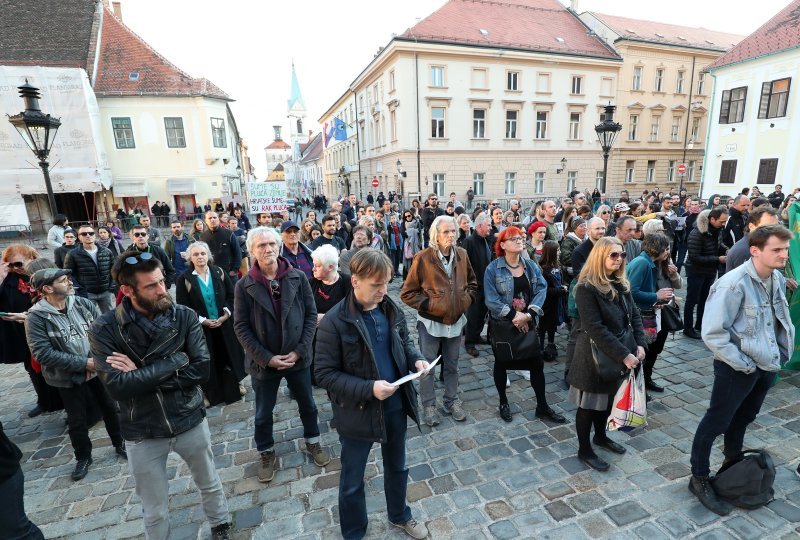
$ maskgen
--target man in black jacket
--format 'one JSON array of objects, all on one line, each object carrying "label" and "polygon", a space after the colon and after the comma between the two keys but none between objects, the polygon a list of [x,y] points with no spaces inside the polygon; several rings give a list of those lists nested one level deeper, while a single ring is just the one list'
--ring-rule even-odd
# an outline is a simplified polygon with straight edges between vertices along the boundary
[{"label": "man in black jacket", "polygon": [[721,241],[725,247],[730,248],[745,235],[748,212],[750,208],[750,200],[747,195],[739,194],[734,199],[733,206],[728,209],[729,213],[729,218],[724,229],[724,233]]},{"label": "man in black jacket", "polygon": [[122,434],[126,441],[130,468],[141,503],[146,536],[153,539],[166,539],[170,537],[167,459],[172,449],[184,459],[201,494],[204,512],[210,523],[213,539],[228,539],[229,513],[222,485],[215,467],[200,385],[209,378],[210,357],[197,314],[188,307],[174,304],[168,292],[161,263],[151,253],[127,251],[114,263],[113,274],[125,298],[116,309],[97,318],[89,331],[90,347],[98,375],[110,395],[119,403]]},{"label": "man in black jacket", "polygon": [[238,280],[238,274],[242,261],[242,254],[239,242],[235,235],[228,229],[221,225],[219,216],[217,212],[210,211],[206,213],[205,220],[207,227],[205,231],[201,234],[201,240],[207,244],[211,250],[214,260],[214,264],[219,267],[228,272],[229,276],[234,283]]},{"label": "man in black jacket", "polygon": [[379,250],[363,249],[351,258],[352,282],[353,290],[346,298],[331,309],[321,321],[317,335],[315,373],[318,383],[329,392],[342,448],[339,501],[339,517],[343,538],[362,538],[366,532],[368,520],[364,490],[364,472],[373,442],[380,442],[383,459],[384,490],[390,522],[414,538],[423,539],[429,534],[425,525],[413,519],[406,498],[408,477],[405,442],[408,416],[419,426],[416,392],[412,381],[398,386],[392,383],[412,372],[423,372],[430,367],[411,341],[403,311],[387,294],[387,287],[392,275],[392,262]]},{"label": "man in black jacket", "polygon": [[131,230],[129,234],[134,243],[127,247],[128,251],[148,252],[158,259],[162,266],[164,272],[167,289],[171,288],[175,280],[175,271],[171,261],[165,250],[158,245],[148,241],[148,233],[146,227],[142,225],[135,225]]},{"label": "man in black jacket", "polygon": [[428,197],[428,206],[424,207],[421,212],[421,216],[423,227],[423,239],[425,247],[429,245],[429,233],[430,227],[436,217],[446,214],[445,211],[439,207],[438,196],[434,193],[430,193]]},{"label": "man in black jacket", "polygon": [[489,343],[486,339],[481,338],[481,333],[483,329],[488,311],[484,300],[483,285],[485,269],[494,258],[494,238],[491,234],[491,219],[487,214],[482,214],[476,218],[474,231],[463,241],[462,246],[466,251],[477,280],[477,297],[467,310],[467,322],[465,334],[465,344],[466,352],[476,358],[479,354],[475,345]]},{"label": "man in black jacket", "polygon": [[[698,215],[695,228],[690,231],[688,239],[688,250],[686,263],[687,293],[684,308],[684,334],[688,337],[694,339],[701,339],[700,333],[705,303],[720,266],[726,264],[726,250],[720,238],[728,220],[728,209],[720,206],[711,210],[705,210]],[[696,322],[693,326],[693,312],[697,305],[697,315]]]},{"label": "man in black jacket", "polygon": [[101,313],[112,310],[115,304],[113,293],[113,281],[111,277],[111,271],[114,260],[114,255],[109,249],[96,245],[96,234],[93,227],[87,224],[79,227],[78,234],[81,245],[67,253],[64,263],[64,269],[70,270],[73,277],[88,294],[88,298],[96,303]]},{"label": "man in black jacket", "polygon": [[775,187],[775,191],[769,194],[767,198],[772,207],[778,210],[785,199],[785,194],[782,193],[782,185],[778,184]]}]

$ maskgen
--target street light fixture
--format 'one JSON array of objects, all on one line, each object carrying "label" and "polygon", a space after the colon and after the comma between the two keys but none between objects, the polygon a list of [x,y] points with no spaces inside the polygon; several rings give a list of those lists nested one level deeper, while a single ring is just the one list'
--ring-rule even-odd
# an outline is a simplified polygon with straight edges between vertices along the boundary
[{"label": "street light fixture", "polygon": [[610,104],[605,107],[604,119],[601,123],[595,126],[595,130],[597,134],[603,153],[604,164],[602,186],[600,192],[606,192],[608,162],[609,154],[616,138],[622,128],[621,124],[613,121],[613,115],[616,107]]},{"label": "street light fixture", "polygon": [[25,84],[17,88],[24,101],[25,110],[17,115],[9,116],[9,121],[17,130],[38,159],[38,163],[43,172],[51,214],[54,216],[59,213],[55,199],[49,174],[49,164],[47,160],[60,124],[60,118],[54,118],[49,114],[45,114],[40,110],[39,103],[40,96],[39,89],[30,85],[26,79]]}]

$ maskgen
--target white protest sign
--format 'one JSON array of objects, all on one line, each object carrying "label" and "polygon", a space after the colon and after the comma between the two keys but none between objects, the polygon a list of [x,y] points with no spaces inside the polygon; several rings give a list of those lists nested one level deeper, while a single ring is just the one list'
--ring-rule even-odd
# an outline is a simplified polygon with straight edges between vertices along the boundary
[{"label": "white protest sign", "polygon": [[286,183],[283,181],[272,181],[268,182],[254,182],[248,183],[249,203],[249,212],[255,214],[265,212],[281,212],[287,209],[286,200]]}]

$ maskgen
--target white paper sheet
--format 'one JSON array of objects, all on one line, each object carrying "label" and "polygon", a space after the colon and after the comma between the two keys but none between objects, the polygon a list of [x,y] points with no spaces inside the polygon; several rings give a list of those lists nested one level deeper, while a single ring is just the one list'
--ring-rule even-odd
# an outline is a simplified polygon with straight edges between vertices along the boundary
[{"label": "white paper sheet", "polygon": [[441,355],[434,360],[434,361],[430,363],[428,369],[422,371],[409,374],[396,381],[390,384],[393,386],[399,386],[405,383],[418,378],[429,373],[433,369],[440,359]]}]

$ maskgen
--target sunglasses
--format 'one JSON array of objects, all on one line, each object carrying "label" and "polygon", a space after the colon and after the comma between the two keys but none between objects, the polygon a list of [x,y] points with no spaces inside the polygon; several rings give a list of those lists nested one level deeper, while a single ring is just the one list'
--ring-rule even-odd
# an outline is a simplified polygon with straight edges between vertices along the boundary
[{"label": "sunglasses", "polygon": [[132,233],[134,237],[147,237],[149,233],[145,232],[135,232],[133,233]]},{"label": "sunglasses", "polygon": [[609,211],[605,211],[601,212],[602,215],[606,215],[610,213]]},{"label": "sunglasses", "polygon": [[273,280],[273,281],[270,282],[270,292],[273,298],[273,299],[278,300],[281,298],[279,282]]},{"label": "sunglasses", "polygon": [[139,262],[151,260],[154,256],[148,252],[144,252],[134,256],[126,257],[125,262],[130,265],[135,265],[139,263]]},{"label": "sunglasses", "polygon": [[87,231],[89,232],[81,232],[80,231],[79,236],[94,236],[96,232],[92,231]]},{"label": "sunglasses", "polygon": [[19,269],[23,268],[25,263],[21,262],[11,262],[6,265],[10,268],[15,268]]},{"label": "sunglasses", "polygon": [[613,260],[616,260],[622,258],[623,260],[627,258],[627,253],[623,251],[621,252],[613,252],[609,253],[609,257]]}]

